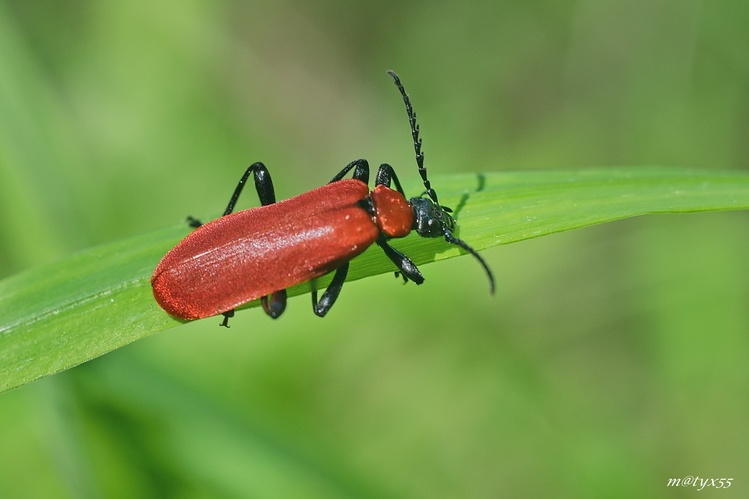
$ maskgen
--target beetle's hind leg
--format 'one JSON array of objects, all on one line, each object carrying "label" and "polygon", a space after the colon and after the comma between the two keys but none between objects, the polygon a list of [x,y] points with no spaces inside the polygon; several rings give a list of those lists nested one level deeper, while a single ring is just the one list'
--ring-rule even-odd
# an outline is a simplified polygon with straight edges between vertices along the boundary
[{"label": "beetle's hind leg", "polygon": [[237,201],[250,175],[254,172],[254,184],[262,206],[276,203],[276,199],[272,179],[266,167],[261,162],[257,162],[249,166],[241,178],[231,197],[226,209],[223,215],[225,216],[233,212]]},{"label": "beetle's hind leg", "polygon": [[[224,212],[223,216],[229,215],[233,212],[239,197],[250,175],[253,173],[255,188],[262,206],[264,206],[276,203],[275,192],[271,176],[264,164],[260,162],[256,162],[247,168],[236,187]],[[278,290],[267,296],[261,297],[261,305],[266,314],[275,319],[279,317],[284,311],[286,307],[287,295],[285,290]],[[228,328],[228,319],[234,315],[233,309],[224,313],[224,319],[221,325]],[[190,216],[191,225],[193,220],[199,224],[200,222]]]},{"label": "beetle's hind leg", "polygon": [[228,324],[228,320],[232,317],[234,316],[234,309],[225,312],[221,314],[225,317],[219,325],[227,328],[231,327]]},{"label": "beetle's hind leg", "polygon": [[193,228],[197,228],[204,224],[199,220],[191,216],[188,216],[186,220],[189,226]]},{"label": "beetle's hind leg", "polygon": [[319,302],[317,296],[317,290],[313,288],[312,293],[312,300],[313,310],[316,315],[320,317],[324,317],[333,305],[338,297],[346,278],[349,265],[348,261],[337,269],[332,280],[322,295]]},{"label": "beetle's hind leg", "polygon": [[287,295],[286,290],[284,289],[274,292],[270,295],[261,297],[261,304],[263,309],[267,315],[274,319],[278,318],[284,311],[286,307]]}]

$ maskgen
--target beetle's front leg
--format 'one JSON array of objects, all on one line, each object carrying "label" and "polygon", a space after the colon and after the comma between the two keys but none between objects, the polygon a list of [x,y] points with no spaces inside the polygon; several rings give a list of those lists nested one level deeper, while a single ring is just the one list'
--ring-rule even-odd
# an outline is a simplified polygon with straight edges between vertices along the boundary
[{"label": "beetle's front leg", "polygon": [[394,183],[398,192],[405,197],[405,194],[402,188],[399,180],[393,168],[387,163],[383,163],[379,168],[376,176],[375,185],[384,185],[390,188],[391,184],[391,180],[393,184]]},{"label": "beetle's front leg", "polygon": [[417,266],[405,255],[389,245],[384,237],[380,236],[376,242],[383,250],[390,260],[398,267],[400,274],[406,281],[410,280],[414,282],[418,285],[423,283],[424,279]]},{"label": "beetle's front leg", "polygon": [[[383,163],[379,168],[376,176],[375,185],[384,185],[389,188],[393,182],[397,191],[405,197],[405,194],[395,171],[389,164]],[[386,250],[381,244],[389,258],[400,268],[399,262],[403,259],[408,260],[413,268],[420,277],[421,275],[415,265],[404,255],[398,252],[388,245]],[[401,277],[406,284],[409,279],[406,272],[396,271],[394,274],[396,278]],[[393,253],[389,253],[391,250]]]}]

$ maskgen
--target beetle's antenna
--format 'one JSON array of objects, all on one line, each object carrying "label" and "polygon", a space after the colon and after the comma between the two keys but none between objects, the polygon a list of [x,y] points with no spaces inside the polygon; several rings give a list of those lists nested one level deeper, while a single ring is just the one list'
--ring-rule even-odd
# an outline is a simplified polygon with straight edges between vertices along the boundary
[{"label": "beetle's antenna", "polygon": [[435,204],[439,205],[437,194],[431,186],[427,176],[427,171],[424,165],[424,155],[421,149],[422,141],[419,135],[419,126],[416,121],[416,116],[409,98],[397,74],[391,70],[386,71],[394,80],[403,98],[408,116],[411,132],[413,139],[418,170],[425,186],[427,194]]},{"label": "beetle's antenna", "polygon": [[[419,126],[416,121],[416,116],[407,93],[397,74],[391,70],[386,71],[393,79],[401,94],[405,104],[411,130],[418,169],[420,175],[423,181],[427,194],[434,204],[441,208],[444,212],[451,212],[452,210],[439,204],[437,194],[431,186],[427,176],[427,171],[424,165],[424,155],[421,149],[422,141],[419,135]],[[484,269],[489,280],[491,294],[494,294],[495,288],[495,283],[493,274],[484,259],[475,250],[462,240],[454,236],[450,230],[443,226],[443,234],[447,242],[458,246],[467,251],[477,259]],[[450,216],[446,214],[444,215],[449,218]]]},{"label": "beetle's antenna", "polygon": [[464,249],[474,256],[484,268],[490,283],[490,293],[494,295],[495,289],[495,283],[492,271],[490,269],[484,259],[475,250],[462,240],[454,236],[449,230],[445,230],[444,233],[445,240],[449,243],[454,244]]}]

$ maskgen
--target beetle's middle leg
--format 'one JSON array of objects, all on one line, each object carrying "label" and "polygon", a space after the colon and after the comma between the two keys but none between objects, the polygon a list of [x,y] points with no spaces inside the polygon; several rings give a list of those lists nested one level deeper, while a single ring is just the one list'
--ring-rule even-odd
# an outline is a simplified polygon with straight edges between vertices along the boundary
[{"label": "beetle's middle leg", "polygon": [[339,172],[329,183],[332,183],[341,180],[350,170],[355,169],[352,178],[356,179],[368,184],[369,178],[369,167],[368,162],[364,159],[358,159],[350,163]]},{"label": "beetle's middle leg", "polygon": [[334,277],[322,295],[318,302],[317,291],[313,286],[312,295],[312,300],[313,310],[316,315],[320,317],[324,317],[333,305],[338,297],[346,278],[349,265],[348,261],[336,269]]}]

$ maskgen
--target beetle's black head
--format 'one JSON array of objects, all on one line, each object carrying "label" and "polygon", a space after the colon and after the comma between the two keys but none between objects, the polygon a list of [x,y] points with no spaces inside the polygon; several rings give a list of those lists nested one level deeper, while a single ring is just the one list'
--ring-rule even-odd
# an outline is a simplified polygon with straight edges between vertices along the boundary
[{"label": "beetle's black head", "polygon": [[431,199],[422,197],[410,198],[409,202],[413,208],[414,218],[414,223],[413,228],[421,237],[440,237],[444,235],[446,230],[452,232],[455,228],[455,222],[451,215],[441,206],[434,203]]},{"label": "beetle's black head", "polygon": [[490,291],[493,295],[495,287],[493,275],[485,260],[475,250],[462,240],[456,237],[453,233],[456,228],[456,224],[453,218],[449,213],[449,208],[440,205],[432,201],[432,199],[423,197],[417,197],[409,200],[414,212],[414,223],[413,228],[421,237],[444,237],[446,241],[462,248],[475,257],[483,267],[486,273],[490,283]]},{"label": "beetle's black head", "polygon": [[456,223],[450,214],[451,210],[439,204],[437,194],[431,186],[427,176],[427,171],[424,165],[424,155],[421,149],[422,141],[419,135],[419,127],[416,121],[416,116],[408,96],[397,74],[392,71],[387,72],[393,78],[403,98],[407,112],[416,155],[418,170],[424,184],[426,197],[419,197],[410,199],[410,203],[413,208],[414,216],[414,224],[413,228],[421,237],[444,237],[446,241],[462,248],[475,257],[483,267],[489,280],[492,295],[495,288],[493,274],[484,260],[473,248],[453,234],[456,228]]}]

